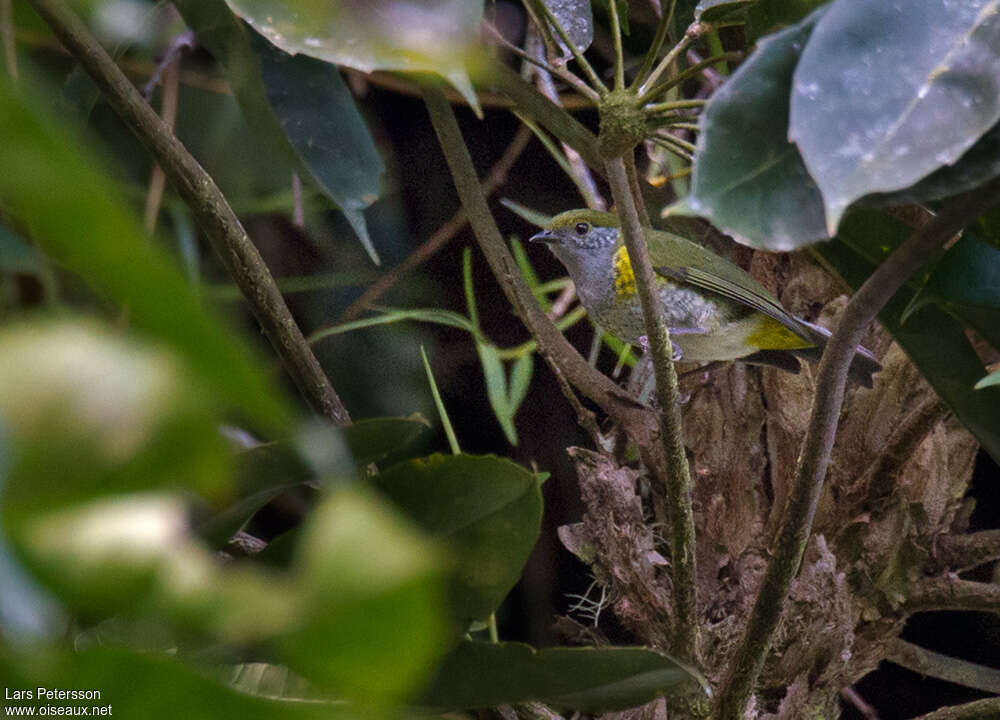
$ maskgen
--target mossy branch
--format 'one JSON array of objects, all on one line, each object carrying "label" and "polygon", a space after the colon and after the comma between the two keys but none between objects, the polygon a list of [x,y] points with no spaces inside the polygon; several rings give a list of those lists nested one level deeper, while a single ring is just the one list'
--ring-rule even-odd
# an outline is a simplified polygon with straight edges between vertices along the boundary
[{"label": "mossy branch", "polygon": [[923,675],[991,693],[1000,694],[1000,670],[988,667],[931,651],[897,638],[888,645],[886,660]]},{"label": "mossy branch", "polygon": [[660,439],[666,459],[665,472],[659,473],[652,469],[654,481],[661,485],[670,517],[671,531],[671,556],[674,621],[672,653],[682,660],[692,662],[696,656],[698,630],[696,592],[695,532],[690,472],[684,447],[677,375],[672,360],[672,347],[658,292],[656,278],[646,245],[645,233],[630,186],[625,160],[621,156],[606,163],[608,178],[621,221],[625,243],[634,272],[653,363],[657,392],[661,407],[659,414]]},{"label": "mossy branch", "polygon": [[[809,423],[800,454],[794,482],[782,516],[782,523],[773,555],[767,566],[753,609],[718,696],[715,715],[718,720],[741,720],[760,674],[792,582],[799,569],[823,487],[842,407],[849,365],[867,327],[900,287],[950,239],[966,225],[1000,199],[1000,180],[995,180],[978,189],[955,198],[945,210],[924,226],[918,229],[879,266],[851,299],[826,347],[818,370],[816,391]],[[1000,585],[994,600],[1000,608]]]},{"label": "mossy branch", "polygon": [[338,425],[351,424],[349,415],[295,322],[269,270],[222,193],[211,178],[125,76],[84,24],[62,0],[31,0],[31,5],[52,29],[59,40],[89,74],[114,110],[153,156],[191,211],[196,222],[237,284],[292,379],[313,410]]}]

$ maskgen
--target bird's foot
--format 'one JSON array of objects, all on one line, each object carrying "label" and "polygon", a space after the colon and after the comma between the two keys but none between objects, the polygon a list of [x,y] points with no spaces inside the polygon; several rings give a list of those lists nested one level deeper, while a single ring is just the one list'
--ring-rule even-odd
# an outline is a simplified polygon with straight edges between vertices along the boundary
[{"label": "bird's foot", "polygon": [[[671,357],[672,361],[676,362],[680,361],[683,355],[682,350],[675,344],[671,341],[671,350],[672,348]],[[648,352],[650,347],[648,337],[647,335],[641,335],[638,339],[638,343],[644,353]],[[675,331],[671,331],[672,334]]]}]

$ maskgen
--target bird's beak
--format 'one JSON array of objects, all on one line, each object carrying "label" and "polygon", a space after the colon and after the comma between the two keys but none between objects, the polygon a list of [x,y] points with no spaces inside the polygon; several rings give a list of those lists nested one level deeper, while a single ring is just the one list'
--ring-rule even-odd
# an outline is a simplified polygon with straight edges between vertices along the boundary
[{"label": "bird's beak", "polygon": [[556,234],[549,230],[543,230],[530,238],[530,242],[553,244],[560,244],[560,239]]}]

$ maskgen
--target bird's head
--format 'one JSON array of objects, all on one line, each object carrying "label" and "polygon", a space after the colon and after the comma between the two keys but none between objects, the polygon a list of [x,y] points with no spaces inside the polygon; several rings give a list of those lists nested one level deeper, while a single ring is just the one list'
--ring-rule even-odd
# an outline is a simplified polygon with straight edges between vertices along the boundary
[{"label": "bird's head", "polygon": [[564,264],[578,284],[580,279],[604,275],[611,272],[613,255],[621,244],[618,217],[613,213],[584,210],[572,210],[559,214],[553,218],[549,227],[530,238],[534,242],[546,243],[559,260]]}]

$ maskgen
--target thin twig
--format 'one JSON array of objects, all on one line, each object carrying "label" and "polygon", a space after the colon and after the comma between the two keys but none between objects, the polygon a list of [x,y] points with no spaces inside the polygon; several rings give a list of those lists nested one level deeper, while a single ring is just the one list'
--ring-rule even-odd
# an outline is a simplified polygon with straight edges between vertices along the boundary
[{"label": "thin twig", "polygon": [[852,687],[841,688],[840,694],[843,699],[851,705],[867,720],[880,720],[877,712],[874,707],[870,704]]},{"label": "thin twig", "polygon": [[291,174],[291,182],[293,203],[292,212],[292,224],[299,228],[305,228],[305,220],[303,200],[303,196],[301,180],[297,172],[293,171]]},{"label": "thin twig", "polygon": [[683,100],[671,101],[646,105],[644,108],[647,112],[652,114],[665,113],[692,108],[702,108],[707,102],[707,100],[701,99],[687,99]]},{"label": "thin twig", "polygon": [[1000,715],[1000,697],[988,698],[956,706],[949,706],[918,717],[913,720],[996,720]]},{"label": "thin twig", "polygon": [[639,218],[640,223],[642,227],[651,227],[651,223],[643,196],[636,166],[634,150],[627,152],[624,157],[625,165],[629,183],[629,188],[635,203]]},{"label": "thin twig", "polygon": [[917,673],[949,682],[995,694],[1000,694],[1000,670],[934,652],[897,638],[887,645],[885,659],[893,663]]},{"label": "thin twig", "polygon": [[667,462],[665,475],[653,475],[666,499],[672,532],[671,557],[674,622],[673,634],[675,643],[670,650],[680,659],[690,662],[696,657],[698,631],[696,593],[695,533],[690,472],[684,447],[677,376],[671,357],[672,347],[654,272],[645,241],[645,231],[641,223],[631,191],[624,159],[618,158],[607,162],[608,177],[621,222],[626,246],[634,273],[654,367],[657,391],[660,403],[659,426],[664,452]]},{"label": "thin twig", "polygon": [[[176,122],[178,108],[179,86],[179,70],[180,56],[178,53],[167,66],[162,73],[162,85],[163,89],[161,105],[161,115],[164,124],[172,133]],[[157,223],[166,183],[166,176],[158,163],[154,163],[145,205],[144,224],[147,233],[153,234]]]},{"label": "thin twig", "polygon": [[30,0],[33,7],[51,27],[58,38],[91,76],[112,107],[161,165],[180,196],[188,205],[195,220],[244,294],[289,374],[314,411],[339,425],[349,425],[350,417],[305,340],[265,263],[215,183],[151,108],[81,21],[61,0]]},{"label": "thin twig", "polygon": [[614,87],[616,91],[624,90],[624,58],[620,22],[617,5],[617,0],[609,0],[609,12],[613,43],[615,52],[615,72]]},{"label": "thin twig", "polygon": [[670,32],[677,0],[670,0],[668,11],[660,14],[660,18],[654,38],[632,83],[630,89],[635,90],[646,80]]},{"label": "thin twig", "polygon": [[[430,258],[449,242],[466,226],[468,219],[464,208],[461,208],[429,238],[417,248],[402,262],[366,289],[363,294],[346,309],[338,320],[338,324],[356,319],[368,308],[375,303],[404,277]],[[531,132],[527,127],[521,126],[508,146],[482,182],[482,188],[487,197],[494,193],[504,183],[511,168],[525,150],[531,138]]]},{"label": "thin twig", "polygon": [[709,68],[716,62],[721,61],[737,61],[742,58],[742,54],[733,52],[731,53],[725,53],[708,58],[690,66],[683,71],[669,78],[650,89],[643,97],[650,99],[660,96],[661,94]]},{"label": "thin twig", "polygon": [[829,463],[841,410],[849,366],[866,328],[901,286],[965,225],[1000,199],[1000,180],[995,180],[978,189],[955,198],[946,209],[926,225],[916,231],[884,261],[876,269],[848,303],[834,332],[827,344],[817,373],[816,392],[809,423],[800,453],[795,480],[785,507],[774,554],[768,564],[752,611],[719,693],[715,717],[719,720],[740,720],[759,677],[793,579],[798,571],[809,536]]},{"label": "thin twig", "polygon": [[650,89],[654,88],[661,74],[675,62],[678,57],[690,43],[709,30],[709,26],[703,23],[693,23],[687,29],[684,35],[675,45],[661,60],[638,89],[637,94],[641,102],[648,100]]}]

